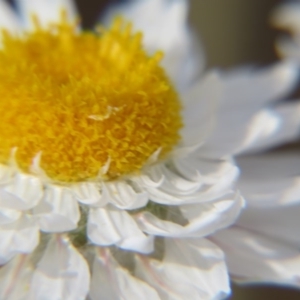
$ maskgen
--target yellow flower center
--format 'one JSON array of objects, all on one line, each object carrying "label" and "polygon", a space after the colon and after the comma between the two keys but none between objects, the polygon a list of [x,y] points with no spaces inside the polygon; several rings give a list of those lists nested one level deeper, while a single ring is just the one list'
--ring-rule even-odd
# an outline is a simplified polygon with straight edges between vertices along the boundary
[{"label": "yellow flower center", "polygon": [[179,131],[182,126],[181,105],[176,92],[160,65],[162,54],[157,53],[149,57],[142,48],[142,35],[132,33],[130,24],[125,24],[121,19],[115,20],[111,28],[107,30],[101,29],[98,33],[86,32],[79,32],[76,25],[67,23],[63,18],[59,24],[53,24],[46,29],[41,28],[37,22],[34,30],[17,37],[4,31],[0,53],[0,142],[0,163],[8,164],[13,149],[16,149],[15,160],[21,170],[30,172],[33,160],[37,155],[41,154],[40,166],[52,180],[64,182],[76,182],[96,178],[106,168],[104,179],[111,179],[138,171],[145,165],[152,154],[161,149],[160,159],[165,157],[179,141],[180,137]]}]

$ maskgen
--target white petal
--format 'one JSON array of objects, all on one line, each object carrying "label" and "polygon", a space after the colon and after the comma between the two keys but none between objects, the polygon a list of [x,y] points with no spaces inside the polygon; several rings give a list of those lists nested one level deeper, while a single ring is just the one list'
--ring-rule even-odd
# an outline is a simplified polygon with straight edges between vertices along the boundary
[{"label": "white petal", "polygon": [[127,270],[120,266],[110,253],[108,249],[102,248],[104,249],[99,248],[93,264],[90,294],[89,294],[92,300],[104,299],[115,300],[139,300],[143,299],[148,300],[158,300],[160,299],[156,291],[145,283],[131,275]]},{"label": "white petal", "polygon": [[[34,211],[35,215],[39,215],[39,222],[41,230],[47,232],[60,232],[69,231],[75,229],[80,218],[80,213],[78,204],[71,191],[66,188],[52,185],[48,185],[43,199],[41,205],[37,207]],[[44,206],[48,206],[48,210],[44,212]]]},{"label": "white petal", "polygon": [[[148,169],[153,171],[149,172],[149,174],[145,173],[140,174],[140,176],[131,179],[137,184],[141,186],[147,186],[155,188],[158,188],[162,184],[164,180],[164,175],[159,172],[158,168],[154,167]],[[157,178],[152,178],[151,174],[155,173],[153,176]]]},{"label": "white petal", "polygon": [[0,185],[4,185],[9,183],[12,180],[13,176],[13,172],[12,168],[7,166],[3,165],[0,164]]},{"label": "white petal", "polygon": [[[268,144],[268,140],[273,138],[280,132],[282,124],[282,117],[273,110],[268,108],[260,111],[249,121],[248,126],[249,126],[245,136],[244,142],[236,149],[235,154],[239,154],[250,151],[248,149],[256,148],[256,145],[259,145],[263,141]],[[287,138],[288,141],[288,135]]]},{"label": "white petal", "polygon": [[14,222],[15,221],[20,218],[21,214],[22,214],[21,211],[14,210],[10,209],[2,208],[0,210],[0,225],[2,225]]},{"label": "white petal", "polygon": [[300,255],[299,248],[288,245],[270,237],[245,229],[232,227],[218,232],[213,236],[213,241],[220,246],[225,253],[229,270],[235,280],[247,282],[258,282],[275,283],[289,285],[300,286]]},{"label": "white petal", "polygon": [[203,182],[200,181],[202,180],[197,181],[193,181],[187,180],[163,164],[160,165],[156,166],[155,165],[156,171],[155,169],[156,173],[162,175],[164,179],[162,183],[159,187],[163,190],[168,193],[175,193],[179,195],[188,195],[192,194],[196,192],[203,186]]},{"label": "white petal", "polygon": [[237,154],[242,154],[250,152],[251,153],[254,149],[259,148],[261,143],[263,144],[266,143],[268,144],[268,140],[272,139],[281,129],[282,121],[279,115],[274,112],[274,110],[268,108],[260,111],[248,122],[248,130],[246,133],[244,141],[234,152]]},{"label": "white petal", "polygon": [[198,144],[211,134],[216,121],[215,118],[221,95],[222,89],[222,82],[216,72],[210,72],[202,78],[182,96],[185,101],[183,113],[184,125],[182,132],[183,142],[185,146],[191,146]]},{"label": "white petal", "polygon": [[237,158],[237,162],[241,169],[241,176],[238,182],[238,187],[248,202],[248,205],[261,207],[270,206],[285,205],[299,202],[300,196],[300,156],[298,151],[285,151],[281,152],[269,152],[264,154],[247,156]]},{"label": "white petal", "polygon": [[144,44],[147,50],[151,53],[158,50],[162,50],[165,55],[162,63],[168,74],[175,83],[179,90],[185,90],[196,76],[203,70],[204,64],[204,59],[202,49],[196,44],[194,36],[187,27],[188,1],[175,1],[148,0],[144,1],[132,1],[123,5],[119,5],[112,8],[106,15],[106,22],[110,23],[112,18],[116,15],[120,15],[124,16],[126,20],[131,20],[134,26],[134,30],[139,30],[143,32],[144,36]]},{"label": "white petal", "polygon": [[291,205],[268,207],[249,207],[243,211],[241,216],[238,221],[238,225],[242,227],[242,228],[246,228],[254,232],[258,232],[266,236],[272,237],[281,242],[285,245],[292,245],[299,248],[300,246],[299,232],[300,224],[300,203],[295,203],[297,204]]},{"label": "white petal", "polygon": [[220,229],[227,227],[236,221],[241,211],[244,206],[245,202],[242,196],[238,193],[231,193],[224,196],[218,200],[212,203],[203,204],[199,205],[198,204],[184,205],[179,208],[184,217],[188,220],[190,229],[198,236],[206,236]]},{"label": "white petal", "polygon": [[[232,106],[236,106],[236,109],[240,109],[244,111],[251,108],[260,107],[264,104],[276,101],[291,92],[297,83],[298,75],[297,67],[287,60],[276,64],[270,67],[259,70],[251,69],[248,70],[238,69],[224,74],[225,87],[223,103]],[[238,102],[236,101],[237,97],[240,98]]]},{"label": "white petal", "polygon": [[258,127],[251,128],[249,124],[258,111],[265,105],[271,102],[279,99],[291,91],[294,87],[297,81],[299,75],[296,66],[290,62],[283,62],[270,68],[259,71],[240,70],[223,74],[224,86],[223,97],[218,111],[216,127],[205,145],[201,149],[203,154],[208,157],[222,157],[239,151],[255,140],[253,137],[260,128]]},{"label": "white petal", "polygon": [[21,254],[16,257],[8,263],[0,268],[0,299],[11,300],[30,300],[29,294],[29,290],[30,282],[32,276],[33,270],[33,265],[30,264],[30,258],[26,255]]},{"label": "white petal", "polygon": [[182,225],[160,219],[149,212],[143,212],[136,215],[136,219],[141,229],[148,234],[159,236],[176,237],[203,237],[209,235],[217,230],[228,226],[235,221],[243,205],[243,199],[238,195],[230,194],[227,199],[225,198],[210,204],[202,204],[181,206],[180,209],[188,222],[185,226]]},{"label": "white petal", "polygon": [[125,209],[130,210],[139,208],[143,207],[147,204],[148,200],[148,194],[143,191],[139,191],[134,190],[132,186],[125,182],[121,181],[117,181],[113,182],[108,182],[103,185],[103,192],[105,192],[108,198],[108,202],[117,207],[121,209]]},{"label": "white petal", "polygon": [[90,182],[85,182],[87,183],[79,183],[72,186],[72,190],[76,199],[81,203],[87,205],[97,206],[101,206],[101,207],[106,205],[108,200],[106,195],[102,192],[102,195],[100,192],[100,187],[98,184]]},{"label": "white petal", "polygon": [[[179,205],[211,201],[221,197],[231,191],[231,188],[238,175],[238,170],[229,160],[219,161],[213,161],[196,159],[194,160],[188,161],[180,160],[174,161],[178,169],[179,173],[182,173],[193,180],[198,180],[198,182],[191,182],[188,184],[183,185],[182,183],[187,181],[183,178],[180,179],[179,175],[174,172],[173,179],[169,173],[167,178],[166,173],[163,173],[164,179],[160,186],[156,187],[152,186],[147,186],[145,182],[143,187],[148,193],[151,200],[160,204],[175,205]],[[189,175],[186,171],[192,168],[191,162],[195,162],[194,168],[194,172]],[[198,190],[191,189],[189,193],[187,188],[198,186],[200,186]],[[203,176],[199,173],[203,170]],[[180,183],[176,189],[175,185]],[[184,191],[183,186],[186,190]]]},{"label": "white petal", "polygon": [[24,216],[19,219],[13,223],[8,224],[0,226],[0,241],[1,239],[0,248],[0,264],[4,263],[18,253],[31,253],[35,249],[39,242],[39,229],[36,223],[31,217]]},{"label": "white petal", "polygon": [[[147,189],[148,192],[152,201],[160,204],[169,205],[180,205],[197,203],[201,203],[210,202],[217,199],[227,193],[231,191],[228,187],[228,177],[206,190],[198,192],[188,196],[184,196],[171,194],[158,189],[150,188]],[[232,180],[229,181],[232,182]]]},{"label": "white petal", "polygon": [[[298,101],[296,102],[286,103],[279,105],[270,111],[273,115],[277,122],[277,124],[272,124],[265,122],[261,123],[261,127],[266,130],[262,136],[254,143],[250,149],[246,149],[247,153],[252,152],[256,152],[266,150],[272,147],[278,146],[285,143],[295,140],[299,137],[300,133],[300,105]],[[273,127],[268,130],[269,124]]]},{"label": "white petal", "polygon": [[67,13],[68,19],[74,20],[76,16],[76,10],[73,1],[69,0],[16,0],[16,4],[26,27],[32,28],[32,20],[31,18],[34,13],[37,17],[42,25],[46,25],[52,22],[56,22],[60,20],[60,15],[63,8]]},{"label": "white petal", "polygon": [[12,180],[12,182],[3,187],[0,188],[0,206],[1,206],[13,209],[24,210],[30,209],[37,205],[41,199],[43,195],[43,187],[41,181],[36,177],[25,174],[17,173]]},{"label": "white petal", "polygon": [[189,299],[197,299],[201,300],[210,299],[223,299],[230,291],[227,272],[224,260],[223,253],[213,244],[207,240],[203,239],[194,239],[176,240],[166,239],[164,260],[161,262],[141,256],[137,257],[136,271],[136,275],[143,280],[147,282],[156,289],[162,299],[176,300]]},{"label": "white petal", "polygon": [[20,25],[15,13],[12,10],[6,3],[6,1],[2,0],[0,0],[0,28],[2,29],[4,28],[9,31],[15,32],[19,30],[20,29]]},{"label": "white petal", "polygon": [[203,159],[199,158],[195,155],[190,155],[190,157],[182,158],[178,158],[173,160],[174,163],[178,172],[188,179],[192,181],[201,181],[205,184],[210,185],[218,183],[223,177],[231,177],[236,178],[238,175],[238,170],[234,163],[232,159],[215,160]]},{"label": "white petal", "polygon": [[73,246],[69,242],[69,241],[61,236],[56,236],[51,239],[43,256],[39,262],[34,273],[30,289],[32,299],[36,299],[55,300],[59,299],[70,300],[77,300],[85,299],[89,289],[90,274],[88,266],[85,260]]},{"label": "white petal", "polygon": [[94,209],[90,209],[90,212],[88,222],[88,236],[91,241],[97,245],[106,246],[116,244],[121,248],[145,253],[149,253],[153,251],[153,237],[145,235],[140,229],[132,217],[125,211],[115,210],[107,208],[98,208]]}]

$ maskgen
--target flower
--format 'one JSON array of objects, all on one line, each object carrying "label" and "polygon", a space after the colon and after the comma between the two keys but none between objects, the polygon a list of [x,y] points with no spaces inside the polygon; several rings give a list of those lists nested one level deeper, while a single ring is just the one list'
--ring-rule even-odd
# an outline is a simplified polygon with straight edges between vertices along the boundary
[{"label": "flower", "polygon": [[[256,147],[285,128],[278,123],[281,119],[280,108],[260,110],[268,103],[279,99],[289,92],[294,85],[296,74],[294,66],[284,62],[263,71],[243,70],[227,73],[214,71],[203,73],[203,58],[186,23],[187,3],[183,1],[134,1],[129,5],[113,8],[106,16],[107,23],[118,12],[131,21],[134,27],[119,18],[107,29],[99,28],[93,33],[85,33],[74,23],[75,9],[70,1],[17,1],[21,20],[1,1],[0,19],[4,28],[0,60],[3,67],[0,83],[1,94],[7,97],[0,104],[1,113],[6,120],[0,127],[2,146],[0,150],[1,166],[0,213],[0,255],[2,266],[0,270],[0,296],[9,299],[90,299],[219,299],[227,296],[230,291],[223,251],[219,247],[218,232],[236,221],[244,202],[234,186],[239,171],[231,156]],[[136,28],[144,33],[146,54],[141,45],[141,37]],[[161,54],[158,50],[163,50],[165,55],[160,64]],[[65,10],[63,17],[59,17],[62,6]],[[98,96],[105,105],[97,105]],[[150,137],[144,141],[140,135]]]},{"label": "flower", "polygon": [[[0,213],[0,299],[84,299],[88,296],[92,299],[213,299],[225,297],[230,291],[223,253],[207,236],[235,221],[243,205],[243,199],[233,186],[239,171],[231,159],[231,150],[226,148],[226,156],[219,148],[220,128],[213,130],[218,100],[221,96],[223,83],[215,71],[197,77],[201,69],[201,57],[194,57],[195,47],[191,34],[185,24],[187,5],[185,1],[147,1],[134,3],[123,11],[125,16],[129,14],[134,26],[144,26],[147,53],[143,50],[140,34],[135,32],[129,23],[117,18],[109,29],[97,28],[94,33],[83,33],[74,21],[76,13],[71,1],[29,1],[17,0],[18,15],[1,1],[0,6],[0,19],[3,30],[0,53],[1,122]],[[161,55],[159,49],[165,50],[164,71],[160,65]],[[152,26],[153,15],[158,22],[169,29],[164,31],[161,26]],[[250,131],[238,137],[245,141]],[[61,7],[65,11],[60,17]]]},{"label": "flower", "polygon": [[[241,174],[237,183],[237,187],[245,198],[246,206],[239,218],[231,227],[217,232],[211,239],[225,252],[230,275],[235,281],[246,283],[272,283],[291,286],[299,288],[300,284],[299,220],[300,176],[299,168],[300,160],[299,152],[296,148],[275,149],[299,138],[300,126],[300,101],[287,101],[285,102],[265,103],[269,106],[257,110],[257,117],[267,117],[265,121],[260,124],[262,134],[250,148],[244,150],[237,155],[236,162],[240,169]],[[293,32],[297,31],[300,4],[290,3],[275,12],[274,20],[287,27],[293,27]],[[294,59],[299,59],[300,47],[299,36],[295,35],[293,41],[285,39],[279,41],[278,48],[294,67],[296,80],[298,71]],[[232,115],[234,123],[236,117]],[[297,79],[294,83],[298,83]]]}]

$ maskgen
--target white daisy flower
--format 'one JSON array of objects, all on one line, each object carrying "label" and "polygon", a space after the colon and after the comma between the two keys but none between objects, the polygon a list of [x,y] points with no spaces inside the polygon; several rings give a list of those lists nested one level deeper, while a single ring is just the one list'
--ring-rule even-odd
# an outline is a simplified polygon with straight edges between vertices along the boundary
[{"label": "white daisy flower", "polygon": [[[67,17],[72,21],[77,13],[70,1],[19,0],[18,15],[0,1],[0,23],[6,30],[3,35],[0,61],[5,68],[1,69],[2,95],[6,96],[1,112],[3,122],[0,128],[2,147],[0,151],[1,162],[0,217],[0,238],[4,243],[0,245],[0,298],[9,299],[118,299],[216,299],[225,297],[230,291],[223,253],[212,241],[217,230],[227,227],[235,221],[243,205],[243,200],[233,187],[238,171],[230,156],[253,146],[262,136],[267,137],[276,127],[271,125],[268,131],[261,124],[275,125],[275,117],[270,113],[257,114],[260,108],[269,101],[278,99],[292,88],[296,76],[294,68],[285,62],[262,72],[245,71],[222,77],[213,72],[197,77],[203,67],[203,58],[195,56],[197,48],[185,23],[187,8],[186,1],[138,1],[129,6],[123,7],[122,14],[133,22],[133,30],[120,20],[115,21],[110,29],[98,29],[96,34],[80,32],[79,28],[66,21]],[[133,33],[137,30],[143,30],[146,49],[150,56],[143,51],[140,34]],[[165,55],[161,63],[165,71],[160,66],[160,54],[156,50],[163,50]],[[60,19],[61,6],[66,10],[65,20]],[[30,21],[32,12],[36,17],[35,25]],[[238,99],[243,110],[235,106]],[[117,7],[107,18],[118,11]]]},{"label": "white daisy flower", "polygon": [[[197,74],[201,69],[201,59],[190,55],[196,50],[185,22],[187,6],[185,1],[148,1],[135,3],[123,14],[132,13],[133,28],[121,19],[116,19],[110,29],[97,28],[94,33],[82,32],[74,22],[76,11],[71,1],[63,0],[19,0],[17,13],[0,0],[0,22],[3,29],[0,53],[1,122],[0,127],[0,185],[0,299],[140,299],[218,299],[226,296],[230,291],[227,272],[222,251],[206,237],[216,231],[233,223],[243,205],[243,198],[232,188],[239,171],[232,161],[229,149],[225,156],[217,154],[222,144],[217,142],[222,130],[213,128],[218,101],[221,96],[223,83],[214,71],[197,79]],[[143,49],[141,34],[134,32],[144,26],[147,54]],[[159,48],[164,51],[165,57],[162,62],[166,71],[160,66],[161,55]],[[238,139],[245,141],[253,133],[247,132]],[[152,27],[154,18],[161,25]],[[147,14],[141,19],[141,12],[146,10]],[[61,8],[66,10],[61,16]]]}]

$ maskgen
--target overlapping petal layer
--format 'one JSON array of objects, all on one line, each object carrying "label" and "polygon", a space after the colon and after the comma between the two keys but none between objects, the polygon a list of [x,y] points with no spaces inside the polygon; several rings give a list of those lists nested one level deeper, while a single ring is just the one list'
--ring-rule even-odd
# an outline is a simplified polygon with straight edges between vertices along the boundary
[{"label": "overlapping petal layer", "polygon": [[[10,166],[0,166],[0,235],[5,242],[0,246],[0,256],[6,276],[1,271],[0,295],[9,299],[16,297],[27,299],[57,299],[84,299],[88,294],[93,299],[110,296],[111,299],[138,299],[147,297],[151,299],[181,299],[185,293],[196,299],[221,298],[229,293],[228,278],[222,252],[213,244],[202,238],[234,222],[243,204],[243,200],[232,187],[239,173],[230,157],[216,158],[211,159],[202,154],[202,145],[213,130],[216,110],[222,93],[223,83],[216,72],[211,72],[199,79],[195,77],[201,70],[203,58],[195,55],[196,46],[192,34],[186,25],[187,5],[185,1],[146,1],[134,3],[123,11],[125,17],[129,16],[136,28],[145,30],[145,45],[150,53],[162,48],[165,52],[163,64],[181,94],[184,105],[183,115],[186,125],[182,132],[182,142],[166,160],[158,161],[155,152],[141,173],[111,181],[93,181],[68,184],[53,182],[45,175],[39,164],[40,153],[33,162],[31,174],[24,174],[17,167],[13,159]],[[42,26],[58,20],[61,8],[65,8],[68,18],[73,20],[76,13],[72,1],[26,1],[16,1],[19,16],[6,6],[8,20],[1,19],[0,24],[11,30],[32,29],[31,14],[36,14]],[[132,257],[133,264],[130,268],[119,261],[115,251],[124,253]],[[26,287],[26,293],[21,295],[11,286]],[[179,273],[182,278],[182,287],[173,286]],[[158,18],[159,22],[149,28],[153,18]],[[141,18],[143,11],[147,11],[147,18]],[[173,209],[178,213],[178,217],[172,213]]]},{"label": "overlapping petal layer", "polygon": [[[46,299],[77,299],[107,297],[111,299],[222,299],[230,292],[224,256],[218,245],[226,252],[235,243],[242,252],[230,252],[227,259],[232,273],[237,277],[254,277],[259,274],[249,274],[248,261],[262,265],[256,253],[264,257],[261,276],[276,282],[282,281],[295,284],[298,276],[293,265],[298,263],[298,252],[292,247],[278,246],[278,251],[270,256],[271,249],[277,246],[277,237],[269,229],[264,232],[270,236],[267,241],[259,235],[257,244],[251,242],[254,229],[247,226],[247,210],[238,223],[244,223],[246,229],[235,227],[219,231],[235,222],[245,202],[234,187],[239,171],[230,155],[247,151],[252,151],[294,138],[299,125],[298,114],[293,103],[289,108],[272,105],[295,86],[297,71],[291,63],[284,62],[265,70],[240,70],[232,73],[212,72],[196,77],[203,67],[203,57],[194,54],[197,47],[186,24],[187,1],[132,1],[131,6],[123,6],[121,12],[133,21],[133,26],[145,32],[145,45],[150,53],[162,48],[165,52],[163,64],[181,95],[184,108],[183,115],[185,126],[182,131],[182,143],[163,161],[156,161],[157,155],[153,155],[141,173],[111,181],[83,182],[76,184],[57,184],[42,176],[21,173],[15,166],[0,166],[0,236],[5,242],[0,247],[0,263],[7,263],[0,269],[0,295],[6,299]],[[0,0],[0,25],[11,30],[30,28],[30,13],[34,12],[44,25],[59,18],[60,8],[65,8],[69,18],[74,19],[75,9],[72,1],[61,0],[25,1],[21,0],[16,2],[21,19]],[[277,187],[283,189],[293,188],[293,195],[279,197],[275,202],[293,203],[299,192],[290,181]],[[242,185],[248,180],[245,173],[239,184],[246,195],[255,200],[251,188]],[[274,199],[267,182],[261,189],[269,200]],[[119,252],[131,257],[131,264],[119,258]],[[243,169],[243,157],[237,161]],[[244,260],[244,264],[237,264],[235,259]],[[276,214],[269,216],[271,225]],[[112,13],[117,12],[120,8],[113,8]],[[24,288],[27,292],[19,293]]]}]

